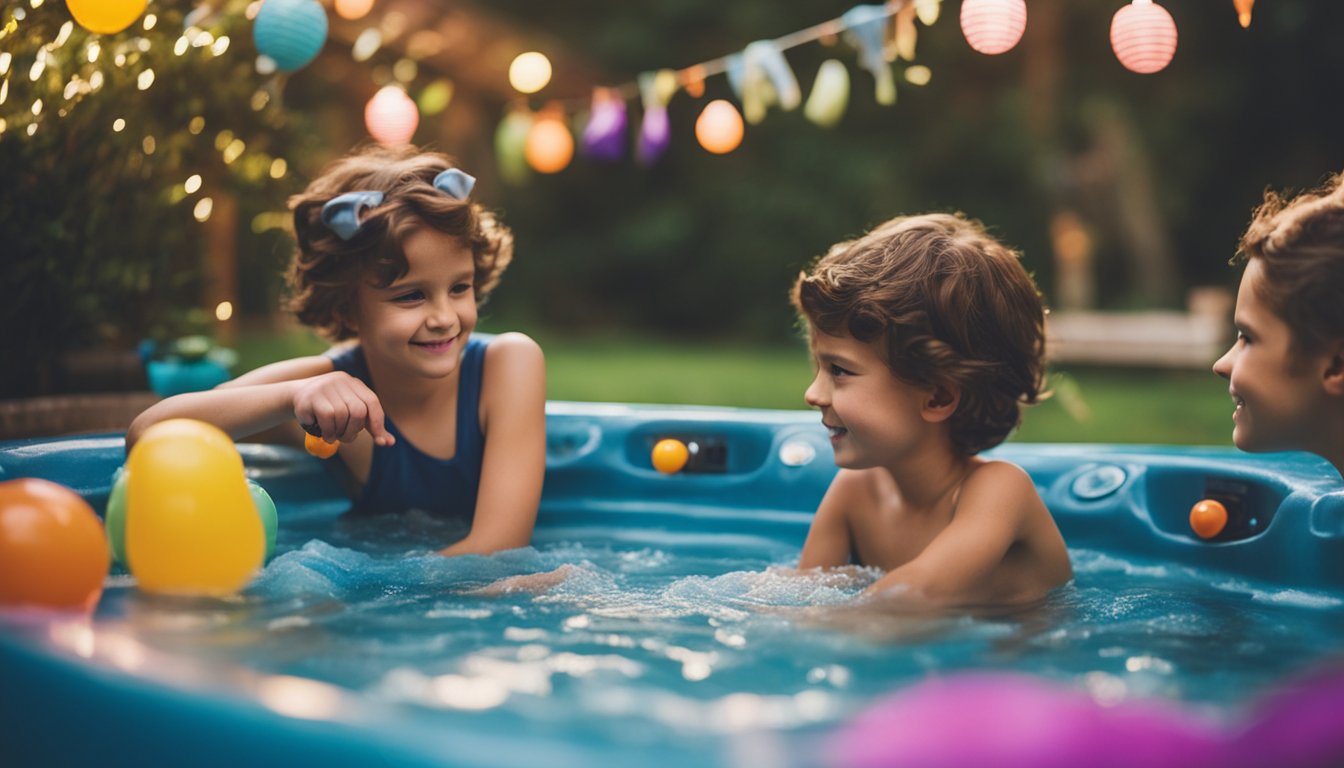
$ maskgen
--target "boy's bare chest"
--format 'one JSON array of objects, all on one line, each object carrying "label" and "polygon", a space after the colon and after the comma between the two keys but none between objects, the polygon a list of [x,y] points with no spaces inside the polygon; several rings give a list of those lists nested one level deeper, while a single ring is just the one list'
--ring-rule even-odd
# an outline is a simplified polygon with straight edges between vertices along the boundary
[{"label": "boy's bare chest", "polygon": [[890,570],[902,566],[917,557],[951,522],[953,511],[952,504],[926,513],[911,514],[891,503],[865,513],[850,516],[851,545],[859,561],[864,565]]}]

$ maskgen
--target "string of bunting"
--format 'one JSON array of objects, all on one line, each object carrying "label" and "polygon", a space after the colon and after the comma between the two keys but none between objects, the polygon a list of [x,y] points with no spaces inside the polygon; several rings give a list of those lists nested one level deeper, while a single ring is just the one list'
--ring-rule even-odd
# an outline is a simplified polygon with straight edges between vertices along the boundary
[{"label": "string of bunting", "polygon": [[[642,73],[637,80],[622,85],[594,87],[581,134],[584,155],[598,161],[617,161],[626,157],[628,139],[628,102],[638,98],[642,113],[634,154],[641,164],[651,165],[666,151],[671,139],[667,108],[672,98],[682,90],[695,99],[703,97],[707,77],[725,74],[740,107],[726,100],[713,100],[704,106],[695,124],[696,139],[704,149],[717,154],[729,153],[742,143],[746,124],[760,124],[770,109],[793,110],[801,106],[807,119],[826,128],[839,122],[847,108],[851,86],[848,68],[836,58],[822,63],[805,104],[798,81],[783,52],[809,42],[845,39],[858,53],[858,65],[874,77],[876,102],[887,106],[896,102],[896,83],[892,63],[898,60],[914,61],[917,35],[916,20],[931,26],[938,18],[942,0],[890,0],[884,4],[858,5],[838,17],[778,38],[753,42],[740,51],[679,69],[663,69]],[[550,101],[534,112],[522,99],[506,114],[495,132],[495,147],[502,176],[513,183],[525,181],[531,170],[549,174],[565,169],[573,159],[575,144],[566,122],[566,113],[584,109],[572,99]],[[521,54],[510,71],[511,84],[523,94],[537,93],[549,80],[549,63],[538,53]],[[932,76],[926,67],[912,65],[903,70],[906,81],[923,86]]]}]

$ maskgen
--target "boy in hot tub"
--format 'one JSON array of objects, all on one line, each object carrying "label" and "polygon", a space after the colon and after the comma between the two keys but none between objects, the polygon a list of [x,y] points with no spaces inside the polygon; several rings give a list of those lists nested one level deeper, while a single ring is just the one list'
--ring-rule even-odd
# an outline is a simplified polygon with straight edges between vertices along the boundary
[{"label": "boy in hot tub", "polygon": [[1336,175],[1318,189],[1289,199],[1269,191],[1239,243],[1238,256],[1245,264],[1235,309],[1236,342],[1213,366],[1213,371],[1229,381],[1229,393],[1235,403],[1233,439],[1237,448],[1252,452],[1303,450],[1322,456],[1344,475],[1344,175]]},{"label": "boy in hot tub", "polygon": [[800,557],[799,570],[860,564],[886,571],[867,591],[867,597],[914,605],[1001,606],[1036,602],[1073,575],[1064,541],[1027,472],[1007,462],[982,458],[978,454],[1001,443],[1019,423],[1021,407],[1038,401],[1043,382],[1044,309],[1038,292],[1015,251],[990,236],[978,223],[959,215],[937,213],[894,218],[855,240],[838,243],[797,279],[791,298],[807,328],[817,375],[804,395],[829,430],[839,471],[819,505]]}]

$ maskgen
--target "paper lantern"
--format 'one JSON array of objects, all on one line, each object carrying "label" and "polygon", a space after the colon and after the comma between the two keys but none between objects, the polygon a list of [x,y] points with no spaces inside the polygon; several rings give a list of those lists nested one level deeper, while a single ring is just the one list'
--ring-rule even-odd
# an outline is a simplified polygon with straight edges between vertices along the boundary
[{"label": "paper lantern", "polygon": [[737,148],[743,139],[744,131],[743,119],[734,106],[726,100],[714,100],[708,104],[697,119],[695,129],[697,140],[708,151],[717,154],[725,154]]},{"label": "paper lantern", "polygon": [[416,104],[400,87],[388,85],[379,90],[366,104],[365,113],[365,123],[370,135],[379,143],[390,146],[402,145],[408,143],[418,126],[419,114]]},{"label": "paper lantern", "polygon": [[1174,20],[1166,9],[1150,0],[1134,0],[1131,4],[1123,7],[1116,12],[1112,21],[1110,33],[1112,47],[1119,61],[1128,69],[1137,73],[1150,74],[1164,69],[1173,58],[1177,45],[1177,30]]},{"label": "paper lantern", "polygon": [[147,5],[147,0],[67,0],[67,6],[77,23],[89,31],[99,34],[114,34],[124,30],[143,14]]},{"label": "paper lantern", "polygon": [[539,172],[550,174],[559,172],[569,165],[574,153],[574,140],[563,121],[558,114],[545,114],[536,119],[528,133],[525,148],[525,156],[530,166]]},{"label": "paper lantern", "polygon": [[960,24],[964,35],[971,47],[978,52],[989,55],[1001,54],[1013,48],[1020,40],[1024,32],[1027,20],[1027,10],[1024,0],[964,0],[961,7]]},{"label": "paper lantern", "polygon": [[627,122],[627,113],[625,101],[618,94],[605,89],[597,89],[594,93],[589,121],[583,131],[583,145],[586,154],[595,159],[607,161],[618,161],[623,157],[625,149]]},{"label": "paper lantern", "polygon": [[530,94],[539,91],[548,84],[552,76],[552,67],[550,61],[544,54],[537,52],[527,52],[517,56],[511,63],[508,75],[511,86],[521,93]]},{"label": "paper lantern", "polygon": [[497,162],[501,177],[510,183],[521,184],[527,181],[530,173],[525,154],[527,138],[530,133],[534,118],[530,111],[520,109],[511,112],[503,118],[495,132],[494,141]]},{"label": "paper lantern", "polygon": [[338,15],[345,19],[352,20],[356,20],[361,18],[368,14],[372,8],[375,0],[335,0],[334,9]]},{"label": "paper lantern", "polygon": [[1251,22],[1254,0],[1233,0],[1235,8],[1238,14],[1238,19],[1239,23],[1242,28],[1248,28]]},{"label": "paper lantern", "polygon": [[641,125],[637,151],[637,156],[640,163],[646,166],[654,164],[666,151],[670,143],[670,124],[666,108],[655,104],[645,110]]},{"label": "paper lantern", "polygon": [[253,29],[254,41],[259,52],[275,61],[280,71],[291,72],[304,67],[317,56],[326,40],[328,28],[327,18],[323,7],[315,0],[265,0],[257,14]]}]

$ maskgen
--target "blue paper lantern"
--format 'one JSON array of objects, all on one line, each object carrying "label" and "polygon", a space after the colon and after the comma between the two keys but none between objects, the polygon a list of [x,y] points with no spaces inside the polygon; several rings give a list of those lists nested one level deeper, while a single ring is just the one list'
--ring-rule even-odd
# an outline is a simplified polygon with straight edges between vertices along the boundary
[{"label": "blue paper lantern", "polygon": [[325,9],[315,0],[265,0],[255,19],[253,31],[255,44],[259,52],[273,59],[281,71],[292,72],[308,64],[319,53],[327,37],[328,25]]}]

